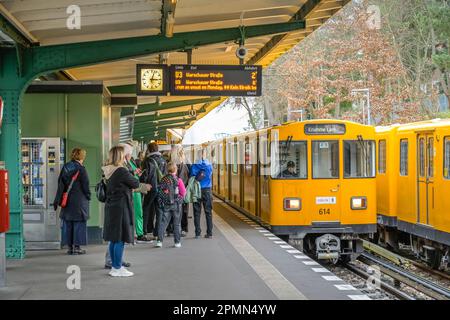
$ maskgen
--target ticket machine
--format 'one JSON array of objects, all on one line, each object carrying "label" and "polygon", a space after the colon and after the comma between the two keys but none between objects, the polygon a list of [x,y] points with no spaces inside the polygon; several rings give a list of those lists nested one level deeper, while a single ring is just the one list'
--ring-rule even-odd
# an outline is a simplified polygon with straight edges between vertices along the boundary
[{"label": "ticket machine", "polygon": [[61,232],[60,225],[59,212],[55,211],[52,204],[57,190],[59,174],[64,163],[64,147],[63,140],[59,138],[23,138],[21,146],[22,156],[23,209],[23,216],[24,236],[27,250],[60,249]]}]

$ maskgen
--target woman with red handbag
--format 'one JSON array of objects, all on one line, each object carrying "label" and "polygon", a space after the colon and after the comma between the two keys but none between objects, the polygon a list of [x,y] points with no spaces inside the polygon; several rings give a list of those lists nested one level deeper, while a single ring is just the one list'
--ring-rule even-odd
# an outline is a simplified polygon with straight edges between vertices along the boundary
[{"label": "woman with red handbag", "polygon": [[69,249],[67,253],[70,255],[83,254],[87,252],[80,247],[87,245],[87,221],[89,218],[89,202],[91,198],[91,193],[89,187],[89,179],[86,169],[83,165],[86,155],[86,150],[79,148],[74,148],[71,153],[71,161],[65,164],[62,169],[58,181],[58,188],[54,203],[55,211],[59,205],[61,208],[60,217],[63,223],[62,230],[62,245],[67,245]]}]

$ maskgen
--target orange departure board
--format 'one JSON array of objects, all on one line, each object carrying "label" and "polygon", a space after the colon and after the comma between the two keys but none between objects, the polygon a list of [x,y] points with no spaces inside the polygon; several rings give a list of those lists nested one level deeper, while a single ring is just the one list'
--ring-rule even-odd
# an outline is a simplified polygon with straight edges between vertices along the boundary
[{"label": "orange departure board", "polygon": [[253,65],[173,65],[170,68],[170,94],[174,96],[261,96],[262,74],[262,67]]}]

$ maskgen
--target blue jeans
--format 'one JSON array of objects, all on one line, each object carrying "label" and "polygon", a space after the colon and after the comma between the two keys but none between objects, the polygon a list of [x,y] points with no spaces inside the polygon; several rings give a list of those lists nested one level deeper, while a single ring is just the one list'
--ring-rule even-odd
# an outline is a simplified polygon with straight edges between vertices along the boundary
[{"label": "blue jeans", "polygon": [[162,210],[162,217],[158,236],[158,240],[162,242],[164,238],[164,234],[172,218],[173,220],[174,243],[180,243],[181,239],[181,204],[177,203]]},{"label": "blue jeans", "polygon": [[110,242],[109,247],[109,251],[111,258],[111,262],[112,267],[116,269],[120,269],[122,266],[122,262],[124,247],[124,242]]}]

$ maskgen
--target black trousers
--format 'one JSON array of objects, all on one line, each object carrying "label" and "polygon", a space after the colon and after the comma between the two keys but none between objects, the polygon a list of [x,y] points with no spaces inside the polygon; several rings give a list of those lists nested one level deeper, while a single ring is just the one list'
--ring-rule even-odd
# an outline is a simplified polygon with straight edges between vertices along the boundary
[{"label": "black trousers", "polygon": [[182,231],[187,232],[188,232],[188,222],[189,204],[187,203],[183,203],[182,206],[181,227]]},{"label": "black trousers", "polygon": [[200,217],[202,205],[205,213],[206,222],[207,226],[207,230],[206,234],[211,237],[212,233],[213,226],[212,217],[212,196],[210,188],[202,188],[201,191],[201,199],[197,202],[193,203],[194,214],[195,236],[201,236]]},{"label": "black trousers", "polygon": [[147,199],[144,200],[143,211],[143,224],[144,234],[151,233],[156,237],[158,234],[159,228],[161,221],[162,211],[157,202],[156,196],[153,200]]}]

